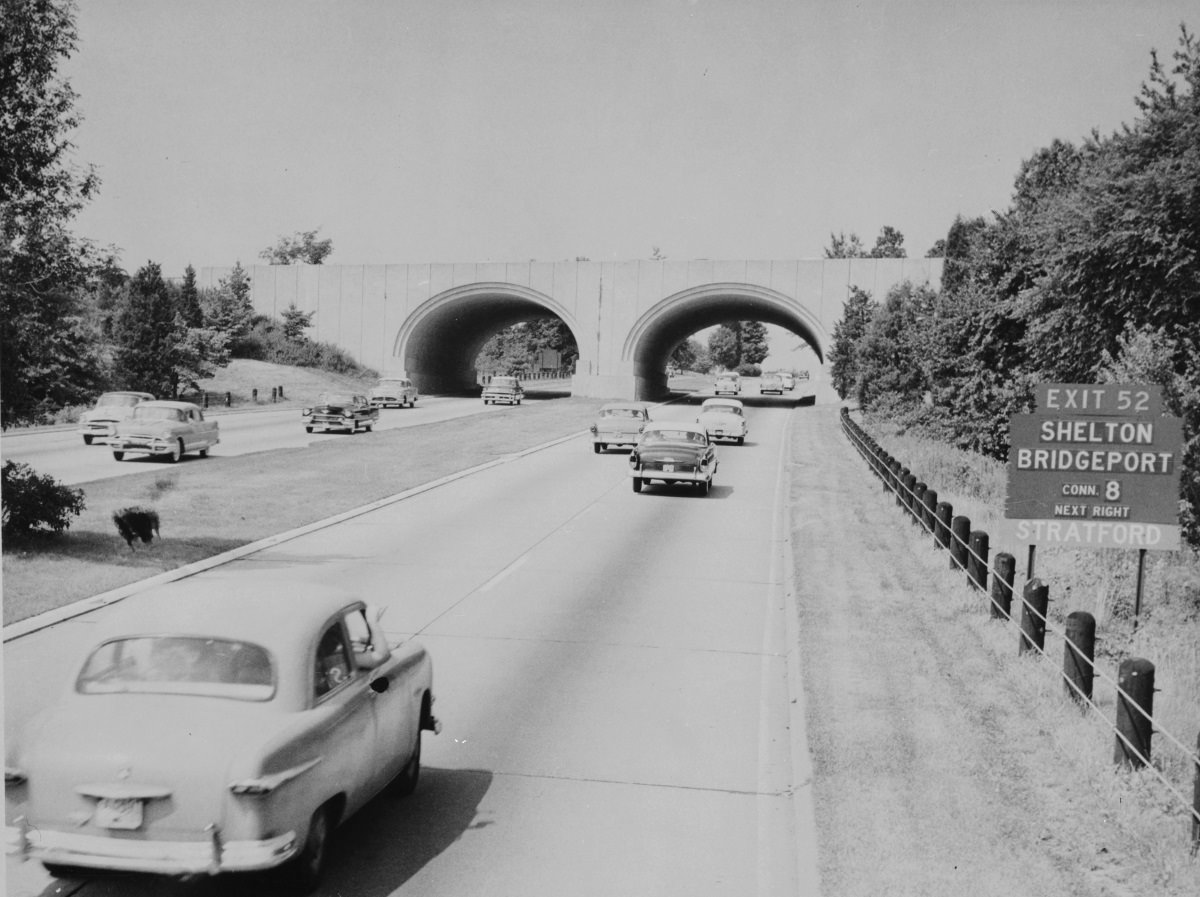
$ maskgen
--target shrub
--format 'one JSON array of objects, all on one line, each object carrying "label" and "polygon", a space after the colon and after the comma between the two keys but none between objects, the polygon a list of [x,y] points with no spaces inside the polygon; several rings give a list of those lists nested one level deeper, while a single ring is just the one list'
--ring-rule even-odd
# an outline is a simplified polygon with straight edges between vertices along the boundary
[{"label": "shrub", "polygon": [[2,507],[2,534],[5,539],[23,540],[37,533],[60,533],[69,527],[71,516],[78,516],[85,508],[84,490],[62,485],[49,475],[39,475],[27,465],[9,460],[4,463],[0,488],[0,503]]}]

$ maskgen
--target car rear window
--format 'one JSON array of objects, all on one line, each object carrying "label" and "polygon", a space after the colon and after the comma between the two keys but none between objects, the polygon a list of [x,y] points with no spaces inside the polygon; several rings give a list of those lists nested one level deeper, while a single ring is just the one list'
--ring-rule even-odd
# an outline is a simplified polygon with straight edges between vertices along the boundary
[{"label": "car rear window", "polygon": [[258,701],[270,699],[274,694],[276,677],[270,654],[261,646],[247,642],[186,636],[142,636],[106,641],[95,650],[84,665],[76,682],[77,692],[89,695],[129,692],[192,695]]}]

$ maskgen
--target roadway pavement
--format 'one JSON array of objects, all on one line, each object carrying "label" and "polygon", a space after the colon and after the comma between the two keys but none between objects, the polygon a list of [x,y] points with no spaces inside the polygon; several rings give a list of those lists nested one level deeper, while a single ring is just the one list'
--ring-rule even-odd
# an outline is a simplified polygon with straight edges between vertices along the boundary
[{"label": "roadway pavement", "polygon": [[[656,486],[636,495],[630,488],[624,453],[594,455],[587,440],[571,439],[317,531],[308,532],[200,574],[215,587],[250,570],[276,574],[282,584],[297,576],[360,593],[388,607],[383,623],[396,640],[418,638],[434,656],[436,709],[445,729],[426,738],[422,786],[411,800],[378,799],[338,832],[323,895],[612,895],[617,894],[816,895],[816,850],[797,663],[786,516],[788,431],[811,408],[751,407],[751,437],[745,446],[723,445],[712,495]],[[101,609],[5,644],[5,722],[10,738],[35,709],[68,683]],[[248,886],[226,880],[181,883],[135,878],[88,882],[76,894],[227,894]],[[13,897],[61,893],[39,866],[8,859],[6,883]],[[171,600],[168,585],[124,601]],[[694,407],[665,411],[690,419]]]}]

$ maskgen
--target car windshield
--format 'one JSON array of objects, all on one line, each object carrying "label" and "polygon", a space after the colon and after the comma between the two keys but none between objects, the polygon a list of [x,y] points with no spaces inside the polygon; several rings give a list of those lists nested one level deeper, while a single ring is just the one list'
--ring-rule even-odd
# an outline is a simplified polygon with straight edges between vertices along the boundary
[{"label": "car windshield", "polygon": [[141,404],[135,407],[133,413],[133,420],[138,421],[186,421],[186,412],[181,409],[172,407]]},{"label": "car windshield", "polygon": [[79,693],[89,695],[119,693],[158,693],[217,697],[256,701],[269,700],[275,691],[275,675],[270,656],[264,648],[248,642],[187,636],[148,636],[118,639],[103,643],[92,653],[78,677],[76,687]]},{"label": "car windshield", "polygon": [[105,393],[100,396],[96,403],[98,407],[132,407],[143,401],[142,397],[134,395],[115,393]]},{"label": "car windshield", "polygon": [[320,395],[320,403],[328,405],[351,405],[355,403],[354,398],[351,394],[334,393],[325,393]]},{"label": "car windshield", "polygon": [[378,387],[388,389],[396,389],[404,387],[408,385],[408,381],[399,379],[383,379],[379,381]]},{"label": "car windshield", "polygon": [[609,408],[601,410],[601,417],[626,419],[645,420],[645,414],[643,410],[635,408]]},{"label": "car windshield", "polygon": [[707,444],[707,438],[701,433],[689,430],[663,429],[647,430],[643,436],[643,445],[654,445],[670,443],[681,443],[702,446]]},{"label": "car windshield", "polygon": [[518,385],[517,379],[512,377],[494,377],[490,382],[490,387],[501,387],[512,388]]}]

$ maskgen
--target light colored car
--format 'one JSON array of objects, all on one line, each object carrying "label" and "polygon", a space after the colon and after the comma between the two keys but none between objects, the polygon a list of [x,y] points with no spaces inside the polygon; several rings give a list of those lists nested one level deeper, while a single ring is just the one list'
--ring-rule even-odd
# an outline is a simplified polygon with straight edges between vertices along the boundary
[{"label": "light colored car", "polygon": [[306,893],[320,880],[331,832],[381,790],[412,793],[420,775],[421,731],[439,729],[432,712],[432,663],[425,649],[413,641],[391,647],[371,606],[312,583],[253,578],[239,581],[225,579],[218,587],[199,578],[166,587],[160,601],[121,605],[106,618],[61,700],[41,711],[7,749],[6,792],[20,807],[21,817],[6,829],[9,850],[40,860],[54,876],[73,877],[81,870],[119,870],[184,876],[275,869],[288,887]]},{"label": "light colored car", "polygon": [[796,383],[795,375],[789,371],[780,371],[779,375],[786,390],[794,390]]},{"label": "light colored car", "polygon": [[722,398],[707,398],[702,404],[696,422],[704,428],[710,440],[721,439],[734,439],[738,445],[742,445],[748,435],[748,424],[744,415],[744,407],[742,402],[736,399]]},{"label": "light colored car", "polygon": [[736,395],[741,393],[741,385],[740,378],[735,375],[721,375],[717,377],[714,387],[714,392],[717,395],[730,394]]},{"label": "light colored car", "polygon": [[760,394],[772,393],[782,395],[784,390],[784,384],[780,375],[775,373],[761,374],[759,382],[759,390]]},{"label": "light colored car", "polygon": [[311,434],[315,430],[346,430],[353,434],[360,428],[370,432],[380,416],[378,408],[373,406],[364,395],[349,393],[323,393],[319,396],[317,404],[302,410],[306,432]]},{"label": "light colored car", "polygon": [[615,446],[634,445],[650,418],[649,409],[645,403],[637,402],[607,403],[601,407],[597,419],[590,427],[594,452],[597,453]]},{"label": "light colored car", "polygon": [[411,407],[415,405],[418,399],[418,390],[408,378],[384,377],[379,380],[377,385],[370,390],[368,394],[369,403],[374,406],[383,407],[393,406],[400,407]]},{"label": "light colored car", "polygon": [[658,422],[647,425],[629,458],[629,470],[633,490],[636,494],[652,481],[659,481],[668,484],[683,483],[699,487],[705,495],[709,493],[718,464],[714,448],[703,427],[695,423],[672,422]]},{"label": "light colored car", "polygon": [[82,414],[80,418],[80,429],[84,444],[91,445],[95,440],[108,441],[115,433],[118,422],[128,419],[135,407],[142,402],[153,401],[155,397],[151,393],[132,391],[112,391],[101,394],[92,409]]},{"label": "light colored car", "polygon": [[493,376],[489,382],[483,387],[482,396],[484,404],[492,404],[503,403],[513,405],[521,405],[524,393],[523,388],[518,378],[514,376]]},{"label": "light colored car", "polygon": [[141,402],[134,407],[129,418],[118,423],[115,435],[109,440],[114,460],[121,461],[129,454],[141,454],[166,457],[170,462],[178,462],[187,452],[196,452],[202,457],[206,457],[210,449],[220,442],[218,422],[206,418],[201,407],[191,403],[163,400]]}]

